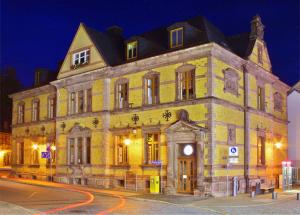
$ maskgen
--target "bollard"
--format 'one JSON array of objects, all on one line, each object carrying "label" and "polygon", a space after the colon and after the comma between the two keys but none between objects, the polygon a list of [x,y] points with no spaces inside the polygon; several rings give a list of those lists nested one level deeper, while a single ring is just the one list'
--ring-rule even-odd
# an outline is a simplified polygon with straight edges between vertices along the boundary
[{"label": "bollard", "polygon": [[297,200],[300,200],[300,193],[297,193]]},{"label": "bollard", "polygon": [[277,193],[276,192],[272,192],[272,199],[277,199]]},{"label": "bollard", "polygon": [[250,197],[253,198],[255,197],[255,191],[253,191],[250,193]]}]

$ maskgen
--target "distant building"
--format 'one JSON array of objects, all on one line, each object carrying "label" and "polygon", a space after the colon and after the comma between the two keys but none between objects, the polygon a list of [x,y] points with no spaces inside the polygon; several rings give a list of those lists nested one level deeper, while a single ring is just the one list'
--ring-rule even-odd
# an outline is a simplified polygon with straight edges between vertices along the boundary
[{"label": "distant building", "polygon": [[49,84],[10,95],[13,99],[13,165],[16,175],[23,177],[49,179],[50,174],[49,163],[39,155],[50,147],[56,166],[54,180],[63,183],[85,184],[103,187],[124,187],[149,192],[150,177],[161,175],[162,190],[167,193],[189,193],[197,195],[210,194],[216,196],[227,196],[227,186],[231,194],[233,176],[237,179],[240,193],[248,191],[258,182],[270,185],[278,183],[278,177],[281,173],[281,161],[287,160],[287,105],[286,98],[289,87],[272,74],[272,67],[264,37],[264,27],[259,16],[255,16],[251,22],[251,32],[232,36],[226,36],[204,17],[197,17],[124,39],[120,28],[115,26],[104,32],[99,32],[81,23],[62,64],[56,80]]},{"label": "distant building", "polygon": [[0,168],[5,167],[9,167],[11,163],[11,132],[12,110],[12,100],[7,96],[10,94],[20,90],[21,86],[20,82],[17,80],[16,73],[15,69],[11,68],[4,69],[6,70],[1,70],[0,77]]},{"label": "distant building", "polygon": [[[300,81],[292,87],[288,94],[287,100],[288,102],[288,122],[289,120],[288,129],[288,138],[289,142],[288,155],[289,160],[292,161],[292,166],[295,167],[300,168]],[[300,180],[300,169],[299,171],[299,182]]]}]

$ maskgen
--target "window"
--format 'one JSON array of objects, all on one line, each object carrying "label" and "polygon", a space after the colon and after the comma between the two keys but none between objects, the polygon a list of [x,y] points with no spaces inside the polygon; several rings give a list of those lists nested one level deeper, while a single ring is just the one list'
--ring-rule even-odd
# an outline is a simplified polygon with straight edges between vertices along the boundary
[{"label": "window", "polygon": [[32,121],[38,121],[39,119],[39,100],[33,100],[32,105]]},{"label": "window", "polygon": [[20,142],[22,143],[17,143],[17,164],[24,164],[24,142]]},{"label": "window", "polygon": [[68,155],[69,153],[68,162],[71,165],[76,165],[81,164],[79,165],[86,164],[90,164],[91,162],[91,138],[89,137],[77,137],[75,138],[69,138],[68,141],[69,147],[68,151],[69,149]]},{"label": "window", "polygon": [[170,47],[172,48],[179,47],[183,45],[183,28],[180,28],[172,30],[170,32]]},{"label": "window", "polygon": [[277,111],[281,112],[282,110],[283,103],[283,99],[282,95],[278,92],[274,93],[274,110]]},{"label": "window", "polygon": [[92,90],[90,89],[85,89],[87,90],[82,90],[75,92],[71,92],[69,98],[69,114],[74,114],[79,113],[88,112],[92,111]]},{"label": "window", "polygon": [[37,149],[32,149],[31,160],[31,164],[34,165],[39,165],[39,150]]},{"label": "window", "polygon": [[56,104],[55,97],[49,97],[48,100],[48,119],[53,119],[55,116],[56,108]]},{"label": "window", "polygon": [[20,125],[20,123],[24,123],[24,117],[25,109],[25,105],[24,103],[20,103],[18,106],[18,114],[17,121]]},{"label": "window", "polygon": [[258,110],[265,111],[265,93],[264,88],[260,87],[258,87],[257,90],[257,100]]},{"label": "window", "polygon": [[262,46],[261,45],[257,45],[257,55],[258,59],[257,59],[259,64],[263,64],[262,53]]},{"label": "window", "polygon": [[182,100],[193,99],[195,96],[195,74],[194,70],[191,70],[183,72],[178,72],[177,75],[178,82],[178,86],[177,91],[178,89],[178,100]]},{"label": "window", "polygon": [[257,165],[265,165],[265,137],[259,136],[258,135],[257,151]]},{"label": "window", "polygon": [[118,165],[126,165],[128,162],[128,147],[124,142],[126,138],[126,136],[119,135],[121,136],[115,136],[115,142],[116,154],[115,163]]},{"label": "window", "polygon": [[77,113],[82,113],[84,110],[84,95],[83,91],[79,91],[77,94],[78,96],[78,100]]},{"label": "window", "polygon": [[138,45],[137,41],[133,41],[135,42],[131,42],[127,44],[127,59],[132,59],[137,57],[137,43]]},{"label": "window", "polygon": [[89,89],[85,92],[87,92],[87,101],[86,110],[87,112],[91,112],[92,110],[92,91],[93,90]]},{"label": "window", "polygon": [[121,109],[128,108],[129,105],[128,100],[128,85],[129,85],[127,80],[125,79],[121,79],[123,80],[118,81],[116,85],[116,107],[117,109]]},{"label": "window", "polygon": [[237,73],[237,72],[230,68],[226,68],[228,69],[223,70],[224,76],[224,92],[228,92],[233,94],[234,95],[238,96],[238,83],[239,77]]},{"label": "window", "polygon": [[146,145],[147,149],[146,160],[148,164],[152,164],[153,161],[158,161],[159,159],[159,134],[157,133],[154,133],[150,134],[146,134]]},{"label": "window", "polygon": [[88,50],[83,50],[85,51],[78,52],[73,54],[72,65],[75,67],[73,68],[78,68],[76,67],[80,65],[87,64],[89,61],[90,51]]},{"label": "window", "polygon": [[146,76],[144,79],[145,92],[144,93],[144,104],[150,105],[154,104],[158,104],[159,102],[159,75],[157,74],[151,74],[153,75]]}]

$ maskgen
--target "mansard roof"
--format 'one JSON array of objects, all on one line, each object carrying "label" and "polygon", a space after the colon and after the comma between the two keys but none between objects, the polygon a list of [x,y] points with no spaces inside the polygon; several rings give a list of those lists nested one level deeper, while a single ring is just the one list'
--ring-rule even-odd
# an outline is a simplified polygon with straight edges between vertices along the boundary
[{"label": "mansard roof", "polygon": [[[135,35],[125,39],[119,34],[112,33],[108,31],[104,32],[100,32],[85,25],[84,26],[87,32],[100,53],[102,53],[104,59],[108,65],[112,66],[126,63],[126,43],[134,40],[138,40],[138,57],[134,60],[137,60],[165,53],[179,50],[194,46],[213,42],[218,44],[245,59],[251,53],[254,46],[255,40],[250,38],[250,32],[236,35],[234,36],[227,36],[204,17],[198,16],[188,20],[174,23],[168,26],[163,26],[138,35]],[[184,27],[184,45],[181,47],[173,49],[169,47],[169,31],[178,27]]]}]

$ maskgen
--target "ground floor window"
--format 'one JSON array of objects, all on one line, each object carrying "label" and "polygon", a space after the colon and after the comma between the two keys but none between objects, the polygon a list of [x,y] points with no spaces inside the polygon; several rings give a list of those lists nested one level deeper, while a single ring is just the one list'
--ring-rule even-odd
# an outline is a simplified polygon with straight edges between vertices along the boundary
[{"label": "ground floor window", "polygon": [[116,148],[115,163],[118,165],[124,165],[128,163],[128,147],[125,143],[125,141],[127,138],[127,137],[123,135],[118,135],[120,136],[115,136],[115,150]]},{"label": "ground floor window", "polygon": [[83,164],[90,164],[91,162],[91,138],[89,137],[78,137],[76,138],[69,138],[68,141],[68,154],[69,154],[68,158],[68,162],[70,165]]},{"label": "ground floor window", "polygon": [[148,164],[152,164],[154,160],[155,161],[158,161],[159,159],[159,134],[157,133],[149,133],[147,134],[146,135],[145,141],[146,147],[146,160]]},{"label": "ground floor window", "polygon": [[16,163],[19,164],[24,164],[24,142],[19,142],[21,143],[17,143],[17,151],[16,155],[17,155]]},{"label": "ground floor window", "polygon": [[258,137],[257,148],[257,165],[265,165],[265,137],[258,136],[260,137]]}]

